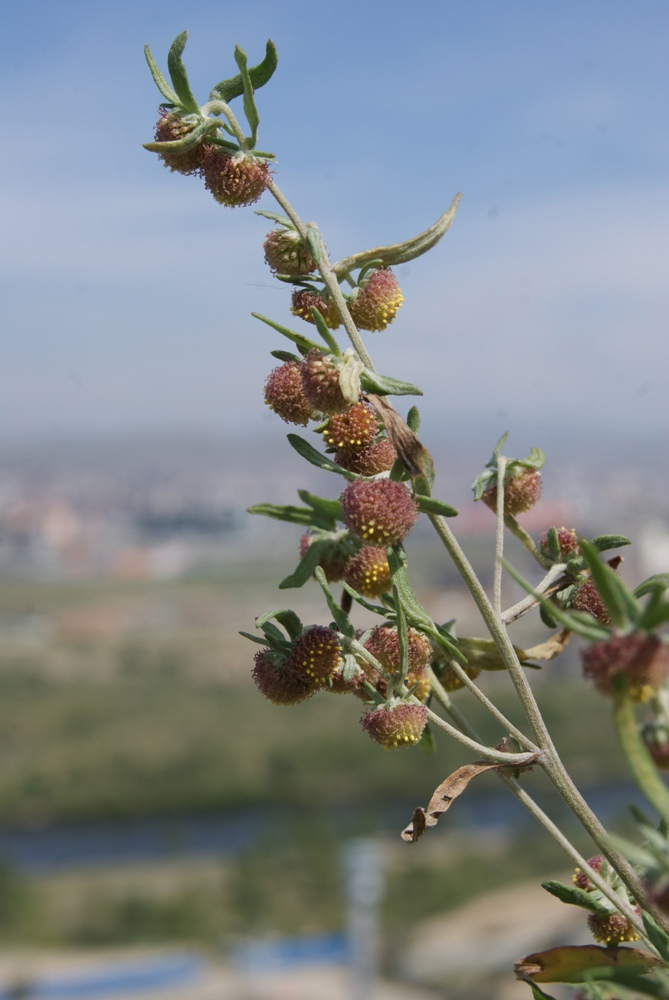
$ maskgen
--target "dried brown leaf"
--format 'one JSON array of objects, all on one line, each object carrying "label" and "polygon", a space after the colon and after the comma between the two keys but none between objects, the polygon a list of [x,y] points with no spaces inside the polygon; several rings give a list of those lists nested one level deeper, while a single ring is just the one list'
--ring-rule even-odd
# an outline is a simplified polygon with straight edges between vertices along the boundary
[{"label": "dried brown leaf", "polygon": [[631,948],[606,948],[594,945],[583,946],[563,946],[532,954],[516,961],[514,968],[517,978],[527,977],[537,982],[583,982],[596,975],[596,970],[617,968],[629,974],[641,975],[652,970],[661,964],[660,960],[647,952]]}]

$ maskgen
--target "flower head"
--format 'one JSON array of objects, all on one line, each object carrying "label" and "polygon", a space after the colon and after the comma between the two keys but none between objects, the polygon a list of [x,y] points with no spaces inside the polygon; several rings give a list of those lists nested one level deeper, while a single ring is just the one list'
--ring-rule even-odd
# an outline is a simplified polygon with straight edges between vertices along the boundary
[{"label": "flower head", "polygon": [[389,479],[357,480],[349,484],[341,497],[344,519],[347,529],[356,537],[368,544],[392,545],[404,539],[412,529],[419,513],[416,503],[404,485]]},{"label": "flower head", "polygon": [[374,331],[384,330],[394,319],[404,299],[395,275],[390,269],[385,268],[372,271],[357,291],[352,294],[348,303],[351,316],[358,327],[363,330]]}]

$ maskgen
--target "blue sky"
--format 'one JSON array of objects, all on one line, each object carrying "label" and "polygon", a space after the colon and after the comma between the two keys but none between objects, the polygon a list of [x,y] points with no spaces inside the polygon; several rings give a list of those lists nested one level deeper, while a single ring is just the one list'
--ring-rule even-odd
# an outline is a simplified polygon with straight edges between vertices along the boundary
[{"label": "blue sky", "polygon": [[[367,338],[378,369],[422,384],[425,418],[453,433],[484,424],[491,444],[507,426],[526,435],[527,426],[562,425],[581,434],[630,426],[635,434],[669,426],[668,137],[667,123],[669,8],[665,0],[484,0],[411,3],[202,2],[24,3],[13,7],[1,70],[6,151],[1,163],[3,364],[0,371],[0,425],[3,439],[29,434],[185,428],[285,431],[262,404],[262,385],[279,341],[249,316],[254,309],[291,324],[287,290],[271,278],[260,247],[269,225],[250,210],[220,208],[196,179],[170,174],[141,144],[151,139],[160,100],[141,53],[146,41],[163,67],[171,40],[186,27],[190,34],[185,56],[194,90],[203,102],[214,82],[234,73],[232,47],[239,42],[256,63],[269,36],[279,47],[279,70],[259,95],[260,146],[277,152],[277,181],[304,217],[319,222],[333,258],[411,235],[431,224],[459,189],[464,197],[454,225],[436,251],[398,270],[406,301],[393,327]],[[275,207],[267,195],[258,207]]]}]

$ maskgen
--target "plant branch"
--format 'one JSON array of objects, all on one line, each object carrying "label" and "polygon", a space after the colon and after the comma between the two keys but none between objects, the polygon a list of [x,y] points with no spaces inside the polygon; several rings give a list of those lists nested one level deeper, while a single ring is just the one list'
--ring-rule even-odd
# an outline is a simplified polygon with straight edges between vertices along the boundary
[{"label": "plant branch", "polygon": [[504,481],[507,461],[504,456],[499,455],[497,461],[497,483],[496,508],[496,539],[494,569],[493,598],[493,607],[497,616],[501,616],[501,596],[505,524],[504,517],[504,500],[505,496]]}]

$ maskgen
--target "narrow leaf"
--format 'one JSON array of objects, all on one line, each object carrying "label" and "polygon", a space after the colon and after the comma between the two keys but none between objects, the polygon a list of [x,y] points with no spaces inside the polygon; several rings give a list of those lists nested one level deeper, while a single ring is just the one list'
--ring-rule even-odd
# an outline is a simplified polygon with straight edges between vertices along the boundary
[{"label": "narrow leaf", "polygon": [[530,986],[532,992],[533,1000],[556,1000],[553,996],[548,994],[544,991],[528,977],[524,975],[520,975],[516,978]]},{"label": "narrow leaf", "polygon": [[179,100],[178,96],[170,86],[160,70],[147,43],[144,48],[145,57],[154,81],[161,94],[165,97],[170,104],[179,105]]},{"label": "narrow leaf", "polygon": [[291,362],[295,362],[299,363],[302,359],[298,356],[290,352],[277,349],[270,352],[271,356],[285,363]]},{"label": "narrow leaf", "polygon": [[565,903],[579,906],[594,913],[607,912],[607,909],[592,899],[592,894],[574,885],[570,886],[554,880],[550,880],[541,883],[542,887],[551,894]]},{"label": "narrow leaf", "polygon": [[315,510],[334,521],[343,520],[343,513],[340,501],[323,498],[313,494],[306,490],[299,489],[298,494],[303,501]]},{"label": "narrow leaf", "polygon": [[270,622],[275,618],[285,628],[292,640],[303,632],[303,626],[298,616],[290,609],[280,609],[266,614],[256,619],[256,624],[258,628],[266,628]]},{"label": "narrow leaf", "polygon": [[631,541],[625,536],[613,534],[598,536],[590,540],[590,544],[596,547],[599,552],[601,552],[631,544]]},{"label": "narrow leaf", "polygon": [[[266,55],[262,62],[256,66],[249,68],[248,72],[253,88],[257,90],[270,80],[278,64],[278,58],[276,48],[271,39],[266,42]],[[241,73],[234,77],[220,82],[212,89],[209,100],[221,100],[227,103],[244,93],[244,86]]]},{"label": "narrow leaf", "polygon": [[669,593],[664,585],[659,582],[654,590],[650,590],[650,598],[646,605],[638,622],[638,628],[643,630],[650,631],[669,620]]},{"label": "narrow leaf", "polygon": [[326,598],[327,603],[338,630],[345,636],[349,638],[353,638],[355,634],[355,630],[347,614],[337,603],[333,597],[327,582],[324,571],[321,567],[316,567],[315,574],[316,578],[320,585]]},{"label": "narrow leaf", "polygon": [[310,545],[293,573],[282,580],[279,584],[279,589],[289,589],[302,587],[314,574],[314,572],[327,545],[319,541],[314,541]]},{"label": "narrow leaf", "polygon": [[418,494],[414,494],[414,498],[420,511],[426,513],[436,514],[448,517],[453,517],[458,515],[457,509],[435,498]]},{"label": "narrow leaf", "polygon": [[379,395],[415,395],[422,396],[423,392],[418,386],[389,376],[384,376],[365,368],[361,374],[360,379],[363,389],[368,392],[372,392]]},{"label": "narrow leaf", "polygon": [[321,350],[320,345],[306,337],[289,329],[274,321],[260,314],[253,312],[251,315],[267,325],[297,345],[307,353],[312,349],[316,349]]},{"label": "narrow leaf", "polygon": [[643,581],[633,592],[636,597],[641,597],[655,590],[656,586],[660,585],[666,589],[669,588],[669,573],[661,573],[652,576]]},{"label": "narrow leaf", "polygon": [[265,639],[254,635],[240,629],[238,634],[258,644],[262,645],[266,647],[267,643]]},{"label": "narrow leaf", "polygon": [[634,597],[617,574],[599,558],[596,548],[589,542],[581,540],[581,547],[584,559],[591,573],[592,579],[598,591],[614,625],[618,628],[625,628],[630,621],[637,624],[642,612],[642,607]]},{"label": "narrow leaf", "polygon": [[313,226],[307,226],[307,242],[310,253],[317,266],[320,265],[322,259],[323,245],[321,235],[318,229]]},{"label": "narrow leaf", "polygon": [[595,945],[561,946],[527,956],[517,961],[514,968],[517,978],[527,977],[539,982],[557,982],[576,983],[608,978],[610,973],[614,972],[632,975],[641,975],[657,967],[659,960],[654,956],[641,950],[623,947],[612,949],[605,948]]},{"label": "narrow leaf", "polygon": [[314,448],[309,442],[297,435],[292,433],[287,435],[287,438],[294,450],[309,462],[319,468],[324,470],[334,472],[347,478],[356,478]]},{"label": "narrow leaf", "polygon": [[239,68],[243,86],[243,102],[244,112],[251,130],[251,140],[250,149],[255,146],[257,138],[257,131],[259,123],[259,117],[253,94],[253,87],[248,70],[246,53],[239,46],[235,46],[235,60]]},{"label": "narrow leaf", "polygon": [[184,31],[175,39],[170,48],[167,59],[168,69],[172,83],[182,107],[189,113],[199,113],[199,106],[191,90],[185,66],[181,57],[187,41],[188,32]]},{"label": "narrow leaf", "polygon": [[412,432],[416,434],[419,432],[421,420],[418,408],[414,405],[409,410],[407,414],[406,422]]},{"label": "narrow leaf", "polygon": [[655,947],[666,964],[669,964],[669,937],[664,930],[662,930],[648,913],[642,911],[642,920],[650,941]]},{"label": "narrow leaf", "polygon": [[311,310],[314,321],[320,335],[331,353],[335,356],[339,357],[342,353],[332,333],[328,327],[321,313],[316,307],[312,307]]},{"label": "narrow leaf", "polygon": [[607,638],[609,634],[608,630],[596,622],[592,616],[582,613],[569,613],[559,608],[548,598],[538,593],[507,561],[503,560],[504,568],[509,574],[525,591],[533,596],[541,605],[546,607],[551,618],[558,622],[571,631],[592,642],[597,642]]},{"label": "narrow leaf", "polygon": [[320,528],[328,531],[333,529],[332,519],[324,516],[310,507],[304,508],[288,505],[275,505],[267,503],[254,505],[246,510],[251,514],[265,516],[274,519],[309,527]]}]

